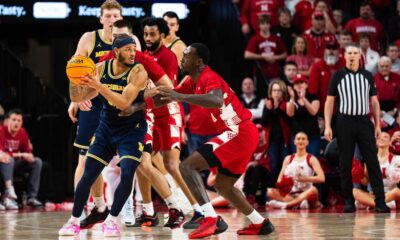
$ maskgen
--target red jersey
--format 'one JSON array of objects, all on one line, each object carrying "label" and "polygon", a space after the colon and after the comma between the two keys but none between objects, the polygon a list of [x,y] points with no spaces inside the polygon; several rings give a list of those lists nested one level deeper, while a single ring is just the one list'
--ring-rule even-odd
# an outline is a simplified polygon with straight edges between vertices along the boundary
[{"label": "red jersey", "polygon": [[178,85],[175,89],[177,92],[187,94],[206,94],[212,90],[219,89],[222,91],[224,99],[224,105],[220,108],[205,108],[209,114],[217,133],[221,133],[225,131],[237,131],[240,124],[246,120],[251,120],[251,113],[242,104],[234,92],[224,80],[216,73],[210,67],[206,66],[195,83],[190,77],[187,78]]},{"label": "red jersey", "polygon": [[[178,65],[176,55],[169,49],[162,45],[158,51],[153,54],[151,52],[146,50],[144,53],[146,55],[154,58],[155,60],[162,68],[168,76],[173,82],[174,87],[177,86]],[[154,108],[153,111],[155,118],[158,118],[172,115],[173,114],[180,114],[180,105],[175,102],[171,102],[165,106],[158,108]]]},{"label": "red jersey", "polygon": [[303,56],[293,54],[288,57],[287,56],[286,62],[292,61],[296,63],[299,71],[308,71],[313,63],[314,63],[314,57],[313,57],[309,55]]},{"label": "red jersey", "polygon": [[377,95],[381,106],[381,110],[388,111],[392,110],[395,107],[399,109],[400,109],[400,77],[398,74],[391,72],[387,79],[387,80],[379,73],[375,74],[374,78],[376,87],[377,89]]},{"label": "red jersey", "polygon": [[[286,48],[281,38],[275,35],[271,35],[267,38],[262,37],[262,36],[258,34],[250,38],[249,42],[246,48],[247,51],[258,54],[270,56],[278,55],[286,52]],[[279,72],[280,66],[278,62],[271,64],[265,61],[262,61],[263,73],[268,78],[272,78],[279,77]]]},{"label": "red jersey", "polygon": [[211,118],[207,115],[209,115],[207,109],[200,106],[190,104],[189,107],[189,112],[190,116],[188,121],[187,124],[188,129],[191,133],[203,136],[212,135],[216,135],[217,133],[216,129],[212,126],[214,125]]},{"label": "red jersey", "polygon": [[307,21],[305,20],[311,19],[311,17],[314,11],[314,8],[311,2],[307,0],[305,0],[297,3],[295,7],[295,12],[293,16],[293,23],[296,28],[300,30],[300,32],[303,32],[308,29],[307,26]]},{"label": "red jersey", "polygon": [[284,0],[244,0],[244,2],[241,11],[241,24],[249,24],[253,30],[257,33],[259,30],[259,26],[258,19],[259,21],[259,16],[264,15],[271,15],[271,25],[274,26],[279,24],[279,17],[278,13],[279,8],[284,7]]},{"label": "red jersey", "polygon": [[5,126],[0,126],[0,150],[12,156],[13,153],[23,152],[27,152],[29,153],[32,151],[29,145],[29,137],[25,129],[23,128],[22,128],[17,132],[15,136],[12,136],[9,132],[7,127]]},{"label": "red jersey", "polygon": [[[143,65],[148,74],[148,76],[153,82],[157,82],[161,77],[165,75],[165,73],[163,69],[157,64],[155,59],[151,57],[146,55],[140,51],[136,51],[135,58],[135,62],[137,62]],[[113,59],[114,57],[113,51],[111,50],[105,55],[100,58],[99,62],[103,62],[104,61]]]},{"label": "red jersey", "polygon": [[327,31],[325,31],[320,34],[315,33],[310,29],[304,33],[304,37],[305,37],[307,41],[308,53],[310,55],[313,57],[322,59],[324,55],[325,48],[327,43],[336,41],[335,35]]},{"label": "red jersey", "polygon": [[371,48],[376,51],[380,52],[382,49],[384,45],[385,41],[385,35],[384,31],[383,26],[380,22],[374,19],[364,20],[360,18],[356,18],[351,20],[346,24],[345,29],[351,33],[353,42],[359,42],[359,37],[360,33],[369,33],[371,36]]},{"label": "red jersey", "polygon": [[323,113],[324,109],[324,105],[327,97],[329,85],[330,80],[333,73],[339,69],[345,66],[345,62],[343,58],[339,58],[338,62],[332,66],[327,65],[324,60],[320,60],[313,64],[312,64],[310,72],[308,89],[310,94],[313,94],[317,96],[320,102],[320,106],[321,106],[319,111]]}]

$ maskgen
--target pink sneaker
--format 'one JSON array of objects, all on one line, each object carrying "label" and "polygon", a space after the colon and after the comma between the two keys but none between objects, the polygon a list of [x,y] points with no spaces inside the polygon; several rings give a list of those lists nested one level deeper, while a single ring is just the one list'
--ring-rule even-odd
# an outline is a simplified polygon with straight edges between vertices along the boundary
[{"label": "pink sneaker", "polygon": [[59,230],[59,236],[70,236],[79,235],[80,230],[80,226],[79,225],[68,222]]},{"label": "pink sneaker", "polygon": [[121,235],[118,225],[113,221],[111,220],[107,221],[105,221],[102,225],[102,230],[105,238],[106,237],[120,237]]}]

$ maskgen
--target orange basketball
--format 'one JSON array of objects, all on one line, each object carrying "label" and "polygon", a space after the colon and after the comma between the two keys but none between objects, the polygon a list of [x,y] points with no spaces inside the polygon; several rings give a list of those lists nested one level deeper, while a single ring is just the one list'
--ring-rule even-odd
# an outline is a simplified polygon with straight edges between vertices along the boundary
[{"label": "orange basketball", "polygon": [[79,55],[77,56],[73,56],[67,63],[66,69],[66,73],[70,81],[75,84],[79,84],[81,79],[79,78],[82,76],[87,74],[88,73],[93,75],[95,74],[96,66],[92,59],[86,56]]}]

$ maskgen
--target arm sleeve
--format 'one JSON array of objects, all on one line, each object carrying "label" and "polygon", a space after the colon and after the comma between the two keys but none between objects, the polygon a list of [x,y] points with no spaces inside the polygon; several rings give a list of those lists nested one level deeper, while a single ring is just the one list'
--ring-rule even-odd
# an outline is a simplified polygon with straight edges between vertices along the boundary
[{"label": "arm sleeve", "polygon": [[254,53],[258,53],[257,49],[256,38],[254,35],[253,37],[251,37],[247,45],[246,50],[247,51]]},{"label": "arm sleeve", "polygon": [[264,99],[261,99],[256,109],[249,109],[252,114],[252,118],[253,120],[256,119],[260,119],[262,116],[263,110],[265,103]]},{"label": "arm sleeve", "polygon": [[330,81],[329,84],[328,92],[328,96],[337,96],[338,92],[337,88],[338,82],[338,77],[339,77],[336,71],[332,76]]},{"label": "arm sleeve", "polygon": [[248,25],[249,21],[249,18],[248,20],[250,13],[249,14],[250,8],[250,0],[244,0],[244,3],[243,3],[240,15],[241,24],[245,24],[247,23]]}]

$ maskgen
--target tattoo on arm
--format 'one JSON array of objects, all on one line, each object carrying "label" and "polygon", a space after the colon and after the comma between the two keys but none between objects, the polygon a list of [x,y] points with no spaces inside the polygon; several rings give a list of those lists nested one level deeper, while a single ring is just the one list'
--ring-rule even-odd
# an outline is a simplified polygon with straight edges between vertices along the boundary
[{"label": "tattoo on arm", "polygon": [[85,98],[88,98],[89,94],[90,94],[95,90],[88,87],[71,84],[70,82],[69,87],[69,92],[71,100],[75,102],[83,101],[84,100],[88,100]]}]

